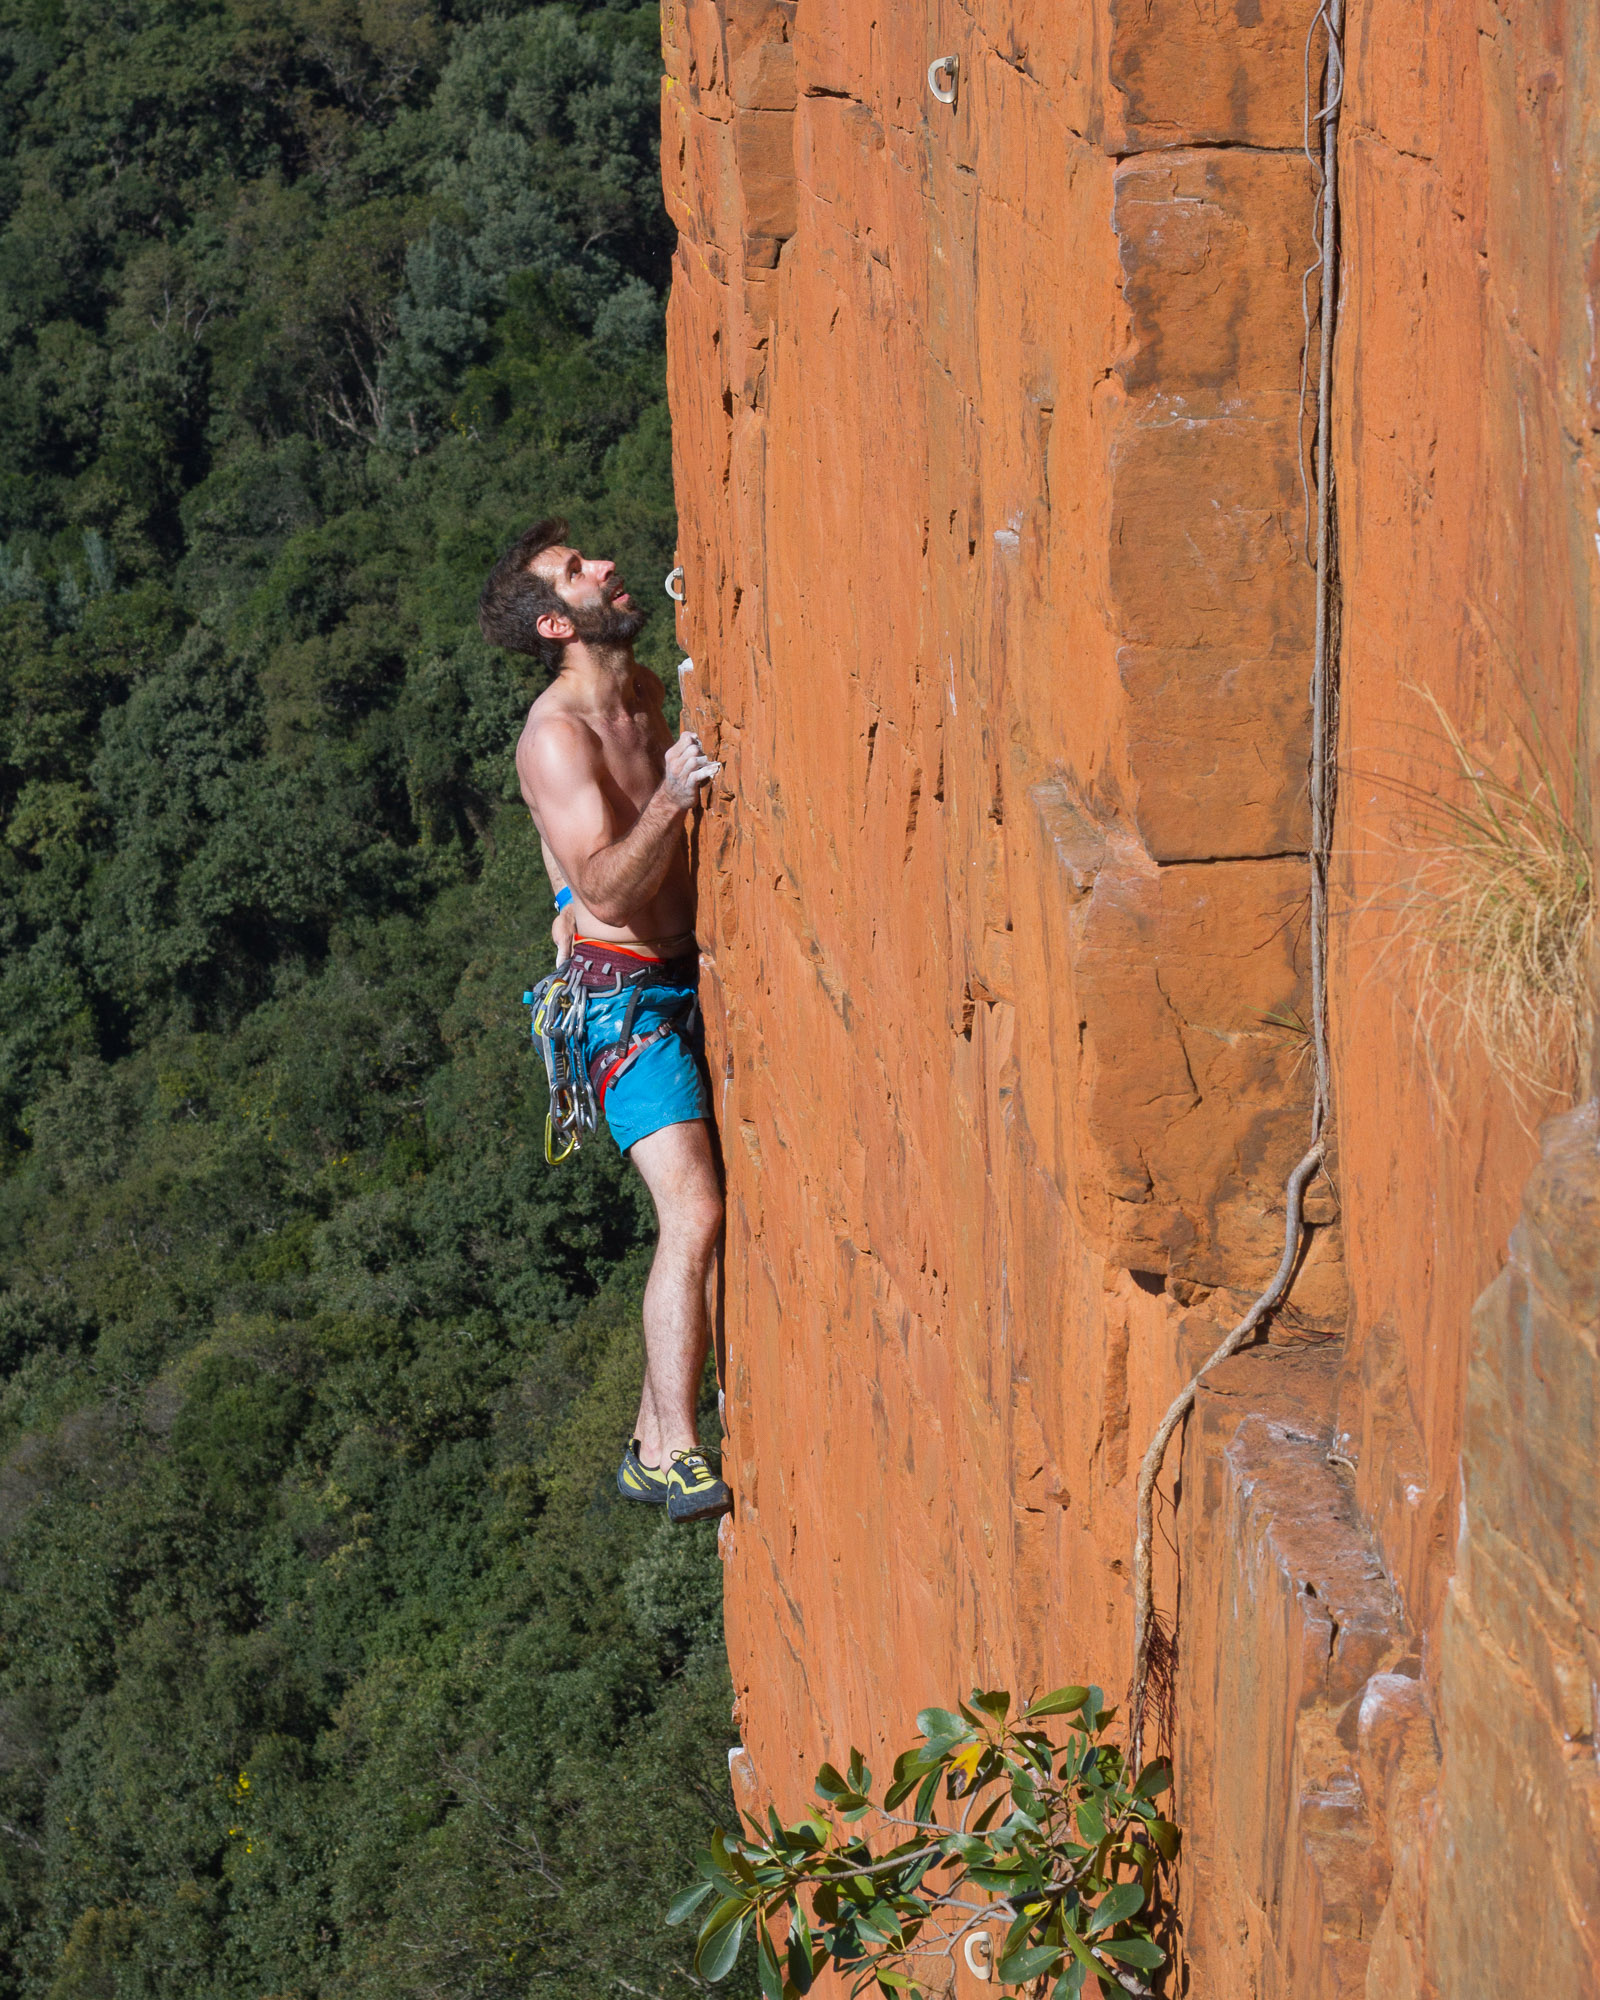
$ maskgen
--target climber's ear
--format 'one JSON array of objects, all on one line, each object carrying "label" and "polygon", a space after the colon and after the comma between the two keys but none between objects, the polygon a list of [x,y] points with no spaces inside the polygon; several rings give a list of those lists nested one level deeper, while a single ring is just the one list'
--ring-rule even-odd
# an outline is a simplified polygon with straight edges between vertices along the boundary
[{"label": "climber's ear", "polygon": [[542,639],[558,643],[569,641],[574,637],[574,627],[569,619],[559,614],[547,612],[539,615],[536,621],[536,630]]}]

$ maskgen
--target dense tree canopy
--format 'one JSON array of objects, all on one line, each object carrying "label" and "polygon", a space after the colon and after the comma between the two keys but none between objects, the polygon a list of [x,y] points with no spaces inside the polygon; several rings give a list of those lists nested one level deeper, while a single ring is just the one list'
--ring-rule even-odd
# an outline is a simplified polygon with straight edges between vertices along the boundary
[{"label": "dense tree canopy", "polygon": [[[475,634],[474,598],[492,556],[533,514],[561,510],[644,586],[666,571],[674,538],[660,324],[671,240],[658,194],[655,7],[372,0],[0,0],[0,1518],[0,2000],[666,1993],[688,1942],[657,1919],[725,1785],[729,1704],[713,1538],[623,1507],[607,1490],[635,1394],[644,1198],[609,1145],[556,1172],[542,1162],[543,1089],[525,1045],[519,991],[548,964],[547,895],[509,760],[528,684]],[[665,600],[640,649],[659,668],[671,645]]]}]

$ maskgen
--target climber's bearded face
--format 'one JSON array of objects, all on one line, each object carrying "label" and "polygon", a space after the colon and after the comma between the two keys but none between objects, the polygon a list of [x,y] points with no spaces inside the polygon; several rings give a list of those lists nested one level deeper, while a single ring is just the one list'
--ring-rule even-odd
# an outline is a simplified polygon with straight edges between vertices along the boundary
[{"label": "climber's bearded face", "polygon": [[574,549],[558,547],[542,551],[532,566],[549,586],[564,606],[560,621],[569,631],[552,630],[544,635],[551,638],[571,638],[596,647],[629,645],[647,622],[648,613],[635,606],[612,560],[586,558]]}]

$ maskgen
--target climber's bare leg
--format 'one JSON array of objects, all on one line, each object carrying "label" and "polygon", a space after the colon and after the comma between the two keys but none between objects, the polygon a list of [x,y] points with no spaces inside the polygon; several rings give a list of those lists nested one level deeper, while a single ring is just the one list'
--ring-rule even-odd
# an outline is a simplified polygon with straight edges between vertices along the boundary
[{"label": "climber's bare leg", "polygon": [[[708,1262],[705,1286],[706,1324],[716,1348],[716,1371],[719,1384],[726,1380],[724,1338],[720,1303],[722,1263],[720,1237]],[[650,1376],[647,1368],[641,1400],[638,1435],[641,1440],[641,1456],[645,1464],[654,1467],[656,1462],[644,1449],[642,1442],[647,1429],[654,1436],[657,1426]],[[724,1392],[719,1385],[718,1402],[719,1425],[726,1431],[727,1419]]]},{"label": "climber's bare leg", "polygon": [[[716,1369],[719,1385],[725,1378],[723,1332],[720,1314],[721,1258],[719,1241],[714,1247],[708,1263],[705,1284],[706,1325],[716,1346]],[[655,1468],[656,1462],[642,1444],[646,1435],[655,1436],[660,1425],[656,1412],[648,1366],[645,1374],[636,1436],[641,1440],[641,1458],[646,1465]],[[726,1429],[726,1414],[723,1393],[719,1386],[719,1423]]]},{"label": "climber's bare leg", "polygon": [[658,1217],[659,1239],[645,1293],[643,1309],[646,1367],[637,1428],[641,1458],[646,1465],[665,1466],[674,1451],[693,1449],[697,1443],[695,1409],[708,1340],[707,1287],[724,1212],[708,1124],[697,1120],[669,1125],[635,1142],[629,1154],[649,1189]]}]

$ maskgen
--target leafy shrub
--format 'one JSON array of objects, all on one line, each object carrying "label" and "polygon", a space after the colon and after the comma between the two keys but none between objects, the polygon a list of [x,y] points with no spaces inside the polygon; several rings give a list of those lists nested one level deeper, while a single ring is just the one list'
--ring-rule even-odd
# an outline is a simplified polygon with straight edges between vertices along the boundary
[{"label": "leafy shrub", "polygon": [[[924,1742],[899,1757],[879,1808],[870,1801],[872,1775],[855,1749],[843,1774],[825,1762],[815,1787],[823,1806],[787,1826],[770,1810],[767,1828],[753,1821],[748,1836],[719,1831],[700,1860],[702,1882],[674,1900],[668,1921],[682,1922],[709,1904],[697,1937],[696,1970],[714,1982],[734,1969],[747,1930],[753,1933],[764,2000],[797,2000],[828,1967],[853,1980],[850,1989],[920,1997],[949,1991],[959,1952],[987,1978],[990,1963],[1001,1984],[1060,2000],[1077,2000],[1090,1982],[1139,1995],[1151,1990],[1139,1975],[1159,1969],[1167,1955],[1153,1934],[1162,1917],[1156,1889],[1162,1865],[1175,1859],[1179,1833],[1152,1804],[1170,1783],[1167,1766],[1155,1761],[1135,1775],[1104,1733],[1112,1717],[1099,1689],[1072,1686],[1035,1699],[1012,1722],[1009,1692],[974,1690],[971,1707],[925,1710],[916,1719]],[[1063,1744],[1038,1725],[1057,1715],[1078,1716]],[[941,1823],[935,1810],[940,1789],[960,1815]],[[886,1844],[878,1848],[859,1825],[870,1817]]]},{"label": "leafy shrub", "polygon": [[[126,0],[0,0],[0,1473],[0,2000],[559,1994],[589,2000],[678,1978],[692,1953],[656,1921],[685,1840],[725,1811],[729,1703],[713,1537],[666,1543],[610,1486],[638,1387],[638,1260],[652,1223],[638,1177],[603,1143],[555,1176],[541,1160],[542,1093],[517,996],[549,966],[548,895],[510,757],[532,683],[476,634],[475,598],[490,560],[531,517],[561,510],[646,586],[671,564],[674,527],[660,319],[672,241],[658,192],[656,8],[441,0]],[[671,662],[671,611],[663,595],[641,657]],[[638,1888],[619,1920],[608,1913],[619,1876]]]}]

